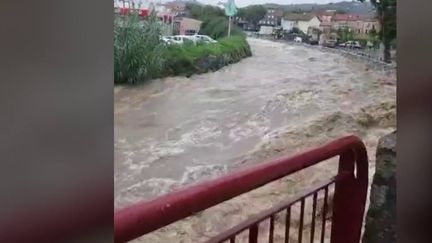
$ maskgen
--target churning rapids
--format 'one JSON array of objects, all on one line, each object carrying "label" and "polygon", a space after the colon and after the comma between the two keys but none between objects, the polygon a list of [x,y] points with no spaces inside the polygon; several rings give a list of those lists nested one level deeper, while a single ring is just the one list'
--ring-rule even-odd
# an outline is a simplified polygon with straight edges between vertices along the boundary
[{"label": "churning rapids", "polygon": [[[147,200],[188,184],[220,175],[230,170],[284,154],[294,153],[344,135],[353,134],[360,136],[366,143],[369,153],[371,173],[374,169],[375,147],[379,137],[393,130],[396,124],[396,79],[394,71],[380,71],[336,54],[326,53],[314,48],[249,38],[253,56],[215,72],[189,77],[169,77],[136,87],[115,87],[115,206],[119,208],[141,200]],[[329,177],[336,167],[334,160],[328,163],[276,182],[211,209],[203,213],[167,227],[146,237],[149,242],[199,242],[250,215],[268,207],[284,198],[294,190]]]}]

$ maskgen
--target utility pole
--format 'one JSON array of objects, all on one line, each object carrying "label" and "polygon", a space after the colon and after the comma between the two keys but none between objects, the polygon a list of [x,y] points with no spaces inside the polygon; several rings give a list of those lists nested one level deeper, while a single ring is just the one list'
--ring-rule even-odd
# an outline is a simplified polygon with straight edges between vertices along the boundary
[{"label": "utility pole", "polygon": [[229,16],[228,29],[228,37],[230,37],[231,27],[231,18],[233,17]]}]

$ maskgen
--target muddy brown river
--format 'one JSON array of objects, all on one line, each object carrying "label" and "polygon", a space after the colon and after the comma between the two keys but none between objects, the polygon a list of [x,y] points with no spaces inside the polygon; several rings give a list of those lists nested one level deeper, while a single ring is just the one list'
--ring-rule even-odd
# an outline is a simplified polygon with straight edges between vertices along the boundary
[{"label": "muddy brown river", "polygon": [[[243,167],[276,156],[300,151],[344,135],[353,134],[360,136],[366,143],[371,161],[370,169],[374,171],[374,150],[379,137],[395,128],[396,77],[394,71],[381,71],[339,55],[325,52],[309,47],[249,38],[253,56],[215,72],[189,77],[169,77],[136,87],[115,86],[115,207],[119,208],[141,200],[147,200],[188,184],[217,176],[239,167]],[[251,214],[246,206],[265,209],[283,197],[287,183],[295,187],[304,186],[331,174],[336,166],[329,164],[275,184],[226,203],[210,213],[204,213],[151,234],[142,242],[195,242],[199,239],[204,239]],[[239,214],[229,219],[223,218],[229,214]]]}]

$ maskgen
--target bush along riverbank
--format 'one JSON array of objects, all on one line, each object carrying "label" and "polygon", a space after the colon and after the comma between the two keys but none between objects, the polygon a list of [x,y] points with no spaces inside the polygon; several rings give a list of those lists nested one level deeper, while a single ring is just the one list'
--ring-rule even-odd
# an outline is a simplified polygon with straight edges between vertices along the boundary
[{"label": "bush along riverbank", "polygon": [[226,37],[217,41],[219,43],[209,44],[174,46],[168,47],[168,58],[166,67],[167,75],[183,75],[190,76],[193,74],[203,73],[211,71],[215,71],[225,66],[239,61],[244,58],[252,55],[249,44],[243,36],[234,36],[230,37]]},{"label": "bush along riverbank", "polygon": [[218,43],[204,44],[167,45],[160,40],[161,32],[161,27],[155,15],[152,13],[147,21],[140,21],[138,16],[130,16],[126,18],[116,20],[114,27],[114,82],[117,84],[135,84],[142,83],[149,80],[168,76],[183,75],[188,77],[192,75],[211,71],[215,71],[225,66],[239,61],[252,55],[250,47],[244,35],[235,35],[218,39]]}]

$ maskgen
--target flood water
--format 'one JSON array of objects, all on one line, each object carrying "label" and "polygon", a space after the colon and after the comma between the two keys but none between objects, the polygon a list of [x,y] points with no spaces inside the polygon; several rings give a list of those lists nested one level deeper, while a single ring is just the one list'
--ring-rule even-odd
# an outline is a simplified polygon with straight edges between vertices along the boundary
[{"label": "flood water", "polygon": [[[284,129],[299,130],[304,129],[304,124],[332,114],[350,114],[362,108],[383,102],[395,101],[395,87],[384,83],[394,81],[395,75],[368,68],[365,64],[357,63],[341,56],[302,46],[256,39],[248,39],[253,51],[253,56],[215,72],[189,77],[173,77],[167,78],[136,87],[115,87],[115,204],[117,208],[166,193],[180,186],[219,175],[235,167],[243,166],[240,162],[251,158],[260,151],[262,144],[272,138],[275,133]],[[306,141],[311,136],[297,138]],[[315,136],[325,136],[320,133]]]}]

